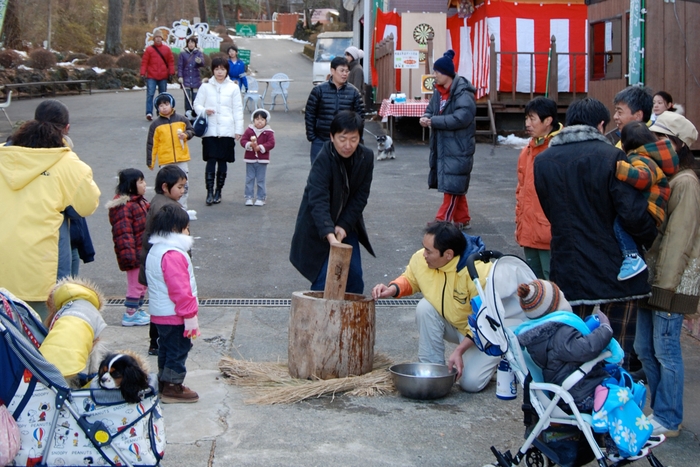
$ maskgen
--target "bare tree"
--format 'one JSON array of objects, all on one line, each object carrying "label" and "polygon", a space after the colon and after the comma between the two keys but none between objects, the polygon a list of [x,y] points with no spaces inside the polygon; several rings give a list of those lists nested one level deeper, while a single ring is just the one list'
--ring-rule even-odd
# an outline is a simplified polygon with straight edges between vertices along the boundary
[{"label": "bare tree", "polygon": [[123,0],[109,0],[109,5],[104,53],[116,56],[123,54],[123,48],[121,40],[123,9]]},{"label": "bare tree", "polygon": [[206,0],[198,0],[198,6],[199,10],[200,20],[202,22],[208,23],[207,11],[206,4]]},{"label": "bare tree", "polygon": [[225,17],[223,4],[223,0],[217,0],[218,11],[219,17],[219,24],[226,26],[226,21]]}]

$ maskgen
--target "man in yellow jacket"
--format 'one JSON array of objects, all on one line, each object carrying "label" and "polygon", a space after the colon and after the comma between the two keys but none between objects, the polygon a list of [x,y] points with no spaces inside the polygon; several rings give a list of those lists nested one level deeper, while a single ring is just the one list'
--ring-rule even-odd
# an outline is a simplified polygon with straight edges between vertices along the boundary
[{"label": "man in yellow jacket", "polygon": [[[445,340],[458,345],[448,359],[448,367],[457,369],[460,387],[467,392],[479,392],[488,384],[501,358],[489,356],[479,351],[474,345],[467,318],[472,314],[470,300],[478,295],[476,286],[469,276],[466,266],[467,256],[476,251],[467,251],[468,243],[464,234],[450,222],[436,222],[428,225],[423,238],[423,248],[413,255],[404,273],[387,285],[378,283],[372,290],[372,298],[397,298],[421,292],[423,296],[416,308],[416,318],[419,334],[418,358],[420,362],[445,364]],[[478,262],[476,268],[483,288],[492,265],[488,263]]]}]

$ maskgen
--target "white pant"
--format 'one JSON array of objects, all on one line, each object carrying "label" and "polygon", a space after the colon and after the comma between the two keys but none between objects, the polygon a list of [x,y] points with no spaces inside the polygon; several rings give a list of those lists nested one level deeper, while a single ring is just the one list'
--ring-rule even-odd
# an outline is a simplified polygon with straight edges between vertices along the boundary
[{"label": "white pant", "polygon": [[[421,299],[416,308],[416,321],[419,333],[419,341],[418,358],[420,362],[427,363],[445,364],[445,341],[456,344],[461,343],[465,337],[456,328],[443,318],[435,308],[425,299]],[[479,392],[488,384],[500,361],[500,357],[487,356],[472,345],[463,355],[464,370],[459,382],[460,387],[466,392]]]}]

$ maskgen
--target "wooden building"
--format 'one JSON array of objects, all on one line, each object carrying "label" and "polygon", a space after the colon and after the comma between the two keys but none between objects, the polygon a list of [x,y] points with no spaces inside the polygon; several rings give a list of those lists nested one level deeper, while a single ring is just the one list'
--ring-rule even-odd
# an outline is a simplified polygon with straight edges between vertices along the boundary
[{"label": "wooden building", "polygon": [[[700,128],[700,3],[696,0],[647,0],[645,6],[647,11],[644,24],[645,32],[642,43],[645,50],[644,83],[654,92],[662,90],[671,94],[676,102],[684,107],[686,117]],[[594,0],[588,7],[590,69],[588,95],[604,102],[613,113],[613,99],[616,93],[627,86],[629,21],[630,0]],[[692,149],[700,151],[700,144],[696,143]]]}]

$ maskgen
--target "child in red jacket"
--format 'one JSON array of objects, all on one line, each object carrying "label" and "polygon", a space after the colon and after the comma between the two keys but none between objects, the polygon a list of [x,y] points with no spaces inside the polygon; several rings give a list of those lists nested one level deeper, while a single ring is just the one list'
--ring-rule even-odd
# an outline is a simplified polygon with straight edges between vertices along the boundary
[{"label": "child in red jacket", "polygon": [[143,173],[137,169],[130,168],[122,170],[119,174],[119,181],[114,198],[106,206],[109,211],[109,220],[112,227],[112,232],[116,255],[120,270],[126,271],[127,275],[126,309],[122,319],[122,326],[135,326],[148,325],[150,321],[150,315],[141,309],[147,288],[139,283],[138,278],[140,263],[140,255],[148,210],[150,206],[144,197],[146,184]]},{"label": "child in red jacket", "polygon": [[[267,166],[269,163],[269,153],[274,148],[275,144],[274,132],[267,123],[270,118],[270,113],[264,109],[258,109],[251,116],[252,123],[242,136],[241,141],[241,145],[246,149],[245,156],[246,167],[245,206],[264,206],[266,203],[266,188],[265,179]],[[254,203],[255,194],[254,187],[257,181],[257,199]]]}]

